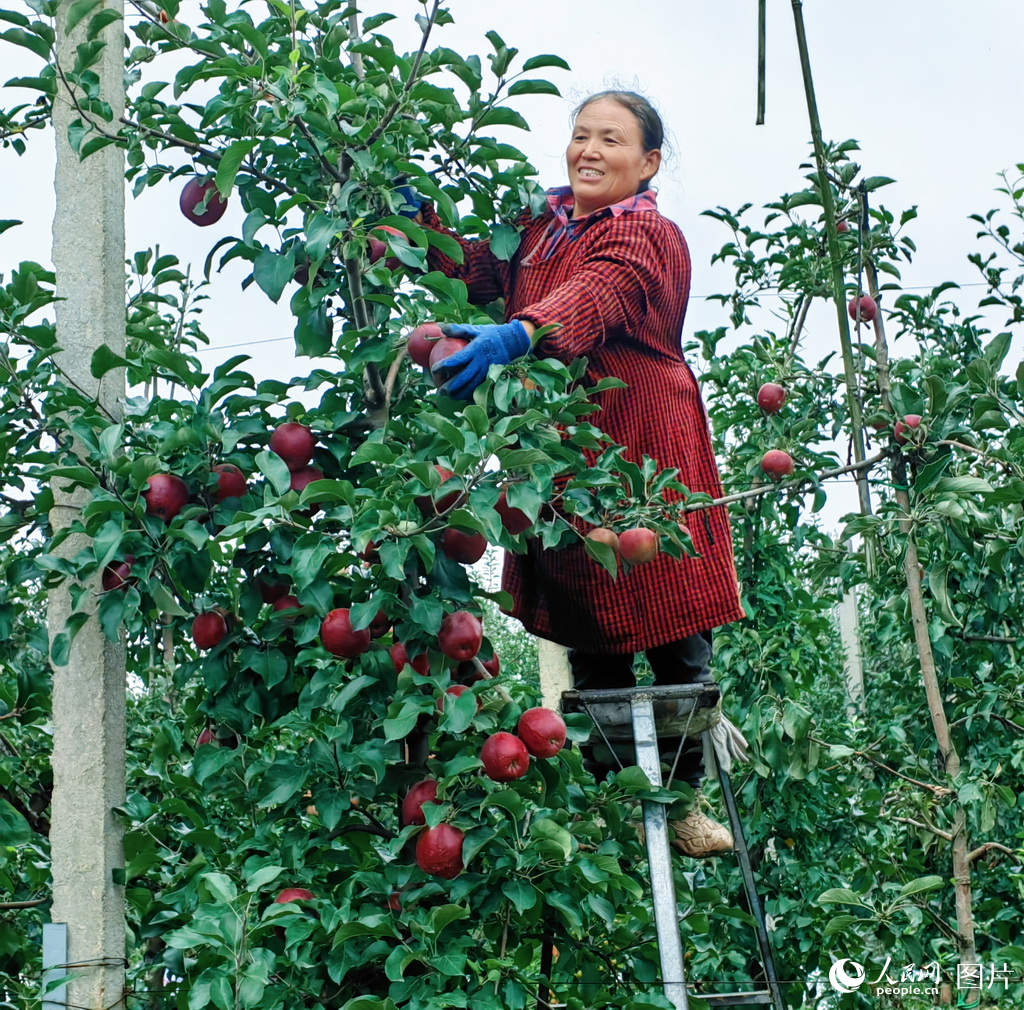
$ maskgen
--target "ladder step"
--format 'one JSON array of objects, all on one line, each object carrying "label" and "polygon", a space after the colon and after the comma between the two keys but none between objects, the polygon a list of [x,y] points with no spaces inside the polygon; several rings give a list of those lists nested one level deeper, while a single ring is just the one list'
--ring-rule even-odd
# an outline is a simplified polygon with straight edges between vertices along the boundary
[{"label": "ladder step", "polygon": [[720,1007],[758,1005],[772,1005],[772,994],[767,991],[744,992],[716,994],[692,993],[690,994],[706,1003],[708,1007]]}]

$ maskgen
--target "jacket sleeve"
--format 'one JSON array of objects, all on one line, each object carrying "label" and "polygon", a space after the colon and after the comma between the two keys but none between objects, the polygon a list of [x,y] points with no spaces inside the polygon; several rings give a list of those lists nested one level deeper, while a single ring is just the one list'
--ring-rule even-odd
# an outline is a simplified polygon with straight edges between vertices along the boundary
[{"label": "jacket sleeve", "polygon": [[450,278],[461,280],[467,285],[469,303],[476,305],[485,305],[506,295],[509,275],[509,263],[500,260],[491,253],[489,240],[476,240],[468,239],[445,227],[431,204],[425,203],[421,209],[424,226],[428,229],[447,235],[459,243],[463,253],[463,263],[457,263],[435,247],[430,248],[427,255],[428,266]]},{"label": "jacket sleeve", "polygon": [[555,323],[560,328],[542,339],[536,349],[539,354],[567,361],[598,348],[614,337],[639,334],[650,309],[659,306],[665,298],[686,300],[690,281],[690,261],[680,233],[657,214],[627,214],[601,222],[589,239],[589,247],[573,276],[540,300],[517,310],[514,316],[540,327]]}]

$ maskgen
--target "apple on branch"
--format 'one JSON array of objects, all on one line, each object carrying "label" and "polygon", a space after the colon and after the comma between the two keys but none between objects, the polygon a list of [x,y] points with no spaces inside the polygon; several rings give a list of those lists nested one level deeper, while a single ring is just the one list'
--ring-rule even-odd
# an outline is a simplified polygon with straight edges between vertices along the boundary
[{"label": "apple on branch", "polygon": [[759,406],[766,414],[775,414],[781,409],[787,399],[787,390],[778,383],[767,382],[762,384],[757,393],[756,399]]},{"label": "apple on branch", "polygon": [[326,650],[336,656],[347,658],[354,658],[363,654],[370,647],[371,635],[369,628],[358,630],[352,628],[349,608],[338,608],[329,612],[321,623],[321,642]]},{"label": "apple on branch", "polygon": [[416,864],[425,872],[446,879],[453,879],[464,869],[462,857],[464,837],[463,831],[447,823],[442,823],[433,827],[429,827],[420,832],[416,846]]},{"label": "apple on branch", "polygon": [[517,728],[517,734],[531,755],[540,758],[552,758],[564,747],[567,736],[567,727],[561,716],[553,710],[545,707],[536,707],[528,710],[521,715]]},{"label": "apple on branch", "polygon": [[503,731],[491,735],[484,743],[480,754],[485,774],[494,781],[501,782],[515,781],[525,775],[529,766],[529,752],[525,743],[518,736]]},{"label": "apple on branch", "polygon": [[769,450],[763,455],[760,466],[763,472],[769,476],[778,479],[790,475],[794,472],[794,461],[789,454],[781,450]]},{"label": "apple on branch", "polygon": [[[214,180],[195,177],[187,182],[180,195],[179,206],[182,213],[191,222],[201,227],[212,225],[222,218],[227,208],[227,201],[217,192]],[[201,206],[206,199],[206,206]]]},{"label": "apple on branch", "polygon": [[146,505],[146,513],[168,521],[173,519],[187,503],[189,495],[187,486],[181,478],[173,474],[157,473],[147,478],[147,490],[142,492]]}]

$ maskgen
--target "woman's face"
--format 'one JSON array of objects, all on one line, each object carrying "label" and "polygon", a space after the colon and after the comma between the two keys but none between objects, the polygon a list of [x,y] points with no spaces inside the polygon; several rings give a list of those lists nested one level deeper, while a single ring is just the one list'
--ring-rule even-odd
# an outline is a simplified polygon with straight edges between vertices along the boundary
[{"label": "woman's face", "polygon": [[641,126],[632,111],[614,99],[607,98],[597,100],[585,106],[578,115],[566,154],[569,183],[575,199],[574,217],[580,217],[628,198],[637,192],[642,182],[654,176],[660,164],[660,151],[644,151]]}]

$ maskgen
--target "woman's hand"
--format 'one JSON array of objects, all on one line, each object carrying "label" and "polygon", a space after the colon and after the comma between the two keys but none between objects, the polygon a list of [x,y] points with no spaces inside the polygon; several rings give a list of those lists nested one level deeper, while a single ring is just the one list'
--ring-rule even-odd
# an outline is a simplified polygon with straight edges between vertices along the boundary
[{"label": "woman's hand", "polygon": [[530,351],[531,345],[530,335],[523,323],[514,319],[510,323],[485,325],[442,324],[441,329],[446,336],[468,339],[472,342],[463,349],[436,363],[431,370],[435,376],[445,379],[444,392],[459,399],[469,399],[476,388],[486,377],[491,364],[506,364]]}]

